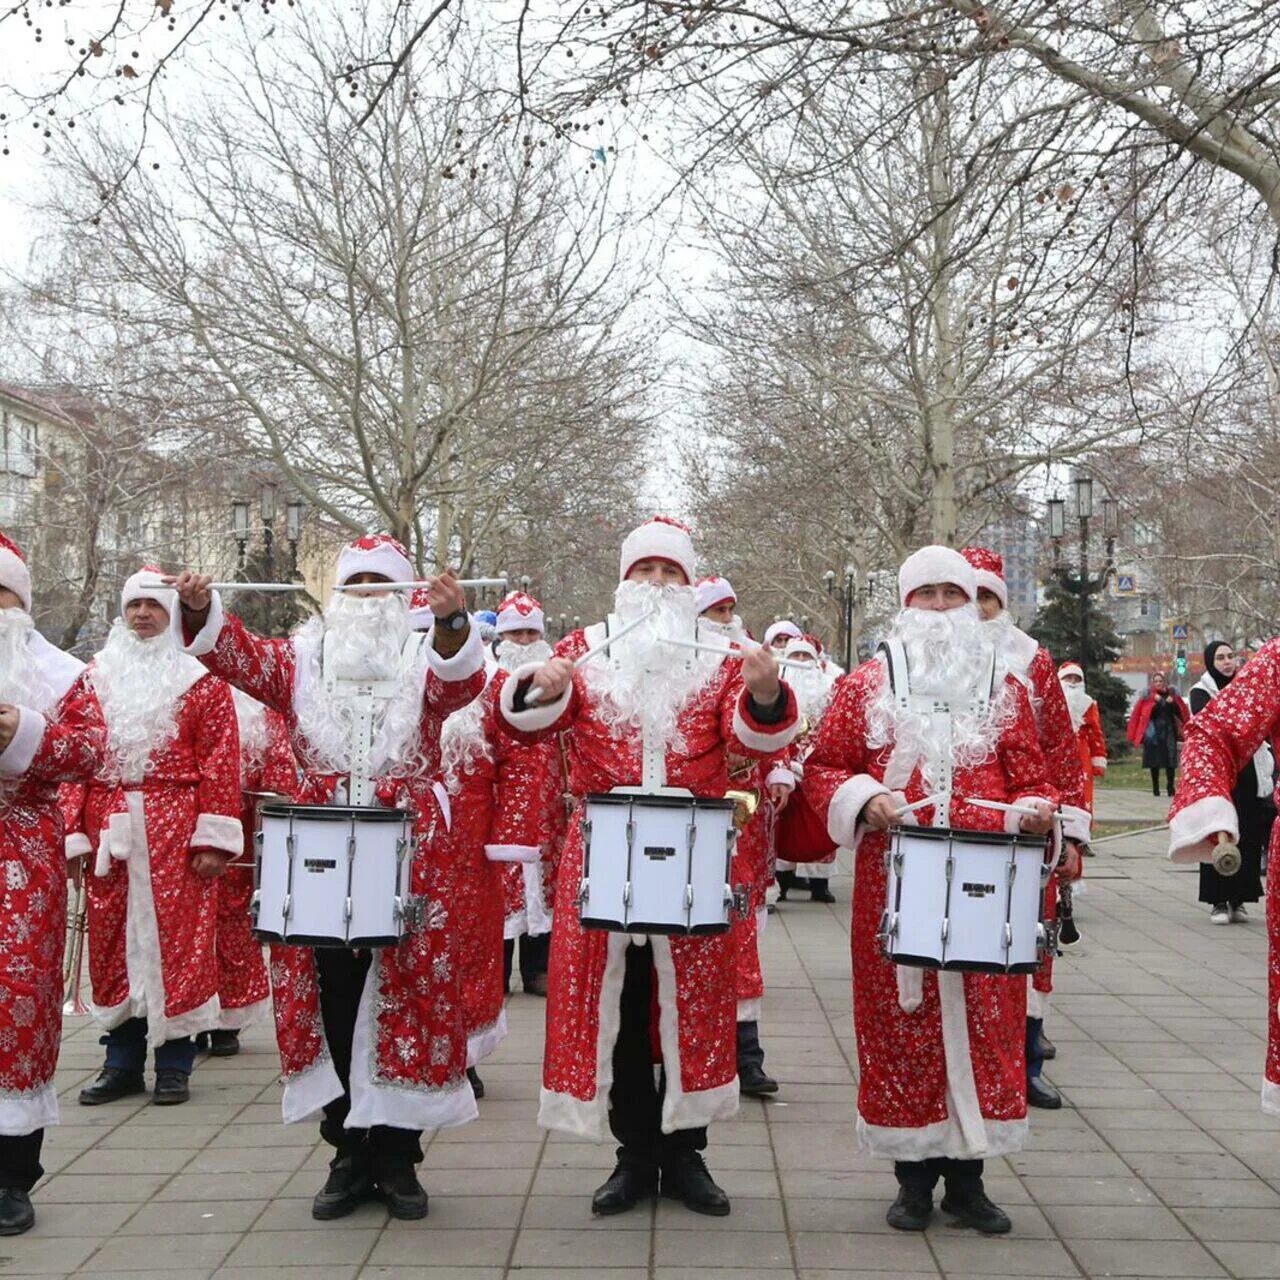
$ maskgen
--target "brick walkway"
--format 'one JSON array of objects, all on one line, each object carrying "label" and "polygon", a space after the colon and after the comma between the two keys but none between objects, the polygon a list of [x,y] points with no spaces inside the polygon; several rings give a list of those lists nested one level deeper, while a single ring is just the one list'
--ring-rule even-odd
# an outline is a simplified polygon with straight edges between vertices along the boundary
[{"label": "brick walkway", "polygon": [[1274,1277],[1280,1273],[1280,1121],[1261,1116],[1257,1102],[1264,1033],[1264,933],[1258,911],[1251,925],[1213,928],[1195,899],[1195,876],[1160,861],[1161,835],[1111,840],[1089,865],[1090,888],[1076,900],[1085,941],[1061,965],[1054,1035],[1061,1053],[1050,1074],[1071,1105],[1058,1113],[1035,1113],[1029,1150],[989,1167],[989,1189],[1015,1219],[1012,1237],[987,1240],[939,1222],[922,1237],[894,1234],[883,1222],[893,1183],[888,1168],[855,1151],[847,930],[849,880],[835,880],[838,905],[786,904],[767,932],[765,1040],[769,1066],[784,1082],[779,1102],[746,1104],[737,1120],[713,1128],[709,1163],[735,1201],[732,1217],[705,1220],[667,1203],[598,1224],[589,1217],[589,1194],[611,1165],[611,1149],[545,1136],[534,1125],[543,1004],[520,994],[510,1004],[513,1032],[483,1073],[489,1089],[480,1122],[431,1140],[423,1174],[433,1202],[427,1223],[393,1223],[374,1205],[337,1224],[315,1224],[308,1212],[327,1160],[310,1127],[280,1125],[273,1045],[258,1029],[238,1059],[205,1062],[196,1070],[191,1104],[165,1110],[131,1102],[93,1110],[77,1107],[74,1094],[99,1063],[96,1035],[81,1019],[69,1021],[60,1074],[65,1122],[46,1141],[49,1176],[37,1193],[38,1228],[27,1237],[0,1241],[0,1276],[237,1277],[241,1280],[444,1280],[541,1280],[570,1272],[619,1280],[895,1277],[1029,1276]]}]

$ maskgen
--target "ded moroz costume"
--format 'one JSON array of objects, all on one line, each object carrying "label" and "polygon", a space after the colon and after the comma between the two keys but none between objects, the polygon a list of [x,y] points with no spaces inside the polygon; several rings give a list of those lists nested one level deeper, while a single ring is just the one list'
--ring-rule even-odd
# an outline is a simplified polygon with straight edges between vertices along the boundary
[{"label": "ded moroz costume", "polygon": [[1108,763],[1107,745],[1096,700],[1089,694],[1085,686],[1084,673],[1078,662],[1068,661],[1059,665],[1058,674],[1075,734],[1085,787],[1084,806],[1089,813],[1093,813],[1095,780],[1105,776]]},{"label": "ded moroz costume", "polygon": [[7,713],[0,727],[0,959],[0,1235],[20,1234],[35,1223],[29,1193],[43,1172],[40,1162],[44,1128],[59,1121],[54,1076],[60,1046],[63,988],[62,965],[67,913],[63,815],[58,803],[58,786],[87,780],[101,764],[104,736],[94,707],[76,683],[84,665],[52,645],[33,627],[31,575],[18,547],[0,533],[0,709]]},{"label": "ded moroz costume", "polygon": [[[1009,1219],[985,1197],[981,1179],[983,1159],[1021,1150],[1027,1131],[1023,1029],[1027,989],[1023,977],[896,966],[885,957],[879,936],[887,891],[886,827],[893,823],[984,830],[1045,829],[1056,794],[1050,785],[1026,688],[1011,676],[995,677],[994,656],[974,604],[977,588],[972,569],[955,551],[933,545],[908,556],[899,573],[901,609],[889,632],[890,643],[901,646],[904,690],[895,690],[881,655],[840,679],[805,765],[805,786],[835,842],[855,851],[852,929],[854,1020],[859,1061],[858,1131],[871,1153],[893,1159],[901,1190],[888,1218],[899,1229],[923,1229],[932,1211],[931,1190],[941,1175],[948,1185],[942,1208],[986,1232],[1008,1231]],[[983,800],[1031,806],[1035,819],[974,804]],[[938,798],[904,816],[897,806]],[[928,715],[913,700],[933,699]]]}]

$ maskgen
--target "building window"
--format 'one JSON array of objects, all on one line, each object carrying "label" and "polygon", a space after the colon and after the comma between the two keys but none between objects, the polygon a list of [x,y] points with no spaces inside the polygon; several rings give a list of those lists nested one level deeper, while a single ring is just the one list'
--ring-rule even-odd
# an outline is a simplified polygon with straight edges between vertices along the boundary
[{"label": "building window", "polygon": [[0,470],[21,477],[33,477],[36,472],[36,451],[38,442],[37,427],[33,421],[8,413],[4,419],[3,452],[0,456]]}]

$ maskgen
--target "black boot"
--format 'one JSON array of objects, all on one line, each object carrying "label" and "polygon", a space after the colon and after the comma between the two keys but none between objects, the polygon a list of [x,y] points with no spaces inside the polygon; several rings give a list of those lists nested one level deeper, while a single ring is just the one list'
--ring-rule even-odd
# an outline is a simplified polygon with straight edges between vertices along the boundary
[{"label": "black boot", "polygon": [[485,1088],[482,1080],[479,1076],[477,1070],[473,1067],[468,1067],[466,1070],[467,1077],[472,1087],[475,1098],[480,1101],[485,1095]]},{"label": "black boot", "polygon": [[729,1198],[711,1177],[701,1153],[694,1151],[675,1153],[664,1163],[661,1172],[661,1193],[665,1198],[679,1200],[694,1212],[710,1216],[727,1216],[731,1209]]},{"label": "black boot", "polygon": [[784,902],[788,900],[788,894],[790,890],[796,887],[796,877],[794,872],[789,870],[777,870],[776,879],[779,887],[778,902]]},{"label": "black boot", "polygon": [[34,1211],[27,1191],[20,1188],[0,1188],[0,1236],[12,1236],[21,1234],[31,1229],[35,1221]]},{"label": "black boot", "polygon": [[427,1193],[420,1183],[412,1165],[380,1175],[377,1181],[377,1192],[387,1207],[391,1217],[401,1220],[417,1220],[427,1217],[429,1205]]},{"label": "black boot", "polygon": [[157,1069],[153,1098],[155,1105],[180,1105],[190,1100],[188,1072],[175,1069]]},{"label": "black boot", "polygon": [[620,1148],[617,1163],[611,1175],[595,1192],[592,1199],[592,1214],[599,1216],[618,1214],[631,1209],[642,1199],[652,1198],[658,1190],[658,1170],[656,1162],[636,1156]]},{"label": "black boot", "polygon": [[135,1094],[145,1092],[145,1083],[142,1071],[131,1071],[114,1067],[104,1067],[95,1081],[80,1091],[79,1100],[81,1105],[93,1106],[111,1102]]},{"label": "black boot", "polygon": [[1027,1084],[1027,1101],[1029,1106],[1040,1109],[1054,1110],[1061,1109],[1063,1102],[1061,1095],[1054,1087],[1039,1076],[1028,1077]]},{"label": "black boot", "polygon": [[825,878],[812,878],[808,880],[812,901],[830,904],[836,902],[836,898],[829,890],[829,881]]},{"label": "black boot", "polygon": [[236,1056],[240,1051],[239,1034],[237,1030],[215,1030],[210,1033],[210,1045],[209,1050],[210,1056],[219,1057],[225,1057]]},{"label": "black boot", "polygon": [[1056,1046],[1046,1035],[1041,1027],[1038,1037],[1037,1049],[1039,1058],[1043,1061],[1054,1060],[1057,1053]]},{"label": "black boot", "polygon": [[925,1231],[932,1216],[933,1206],[931,1194],[923,1189],[901,1185],[896,1200],[886,1213],[886,1222],[895,1229],[903,1231]]},{"label": "black boot", "polygon": [[759,1042],[758,1025],[755,1021],[739,1021],[737,1025],[737,1068],[741,1095],[752,1097],[757,1097],[774,1094],[778,1091],[778,1083],[763,1070],[764,1054]]},{"label": "black boot", "polygon": [[323,1187],[313,1200],[312,1217],[317,1220],[333,1220],[349,1215],[363,1202],[374,1197],[375,1189],[368,1172],[367,1160],[351,1152],[341,1152],[330,1162],[330,1173]]},{"label": "black boot", "polygon": [[967,1182],[948,1182],[941,1204],[943,1212],[953,1215],[961,1225],[975,1229],[984,1234],[1005,1234],[1011,1230],[1011,1222],[1007,1214],[987,1197],[979,1178],[975,1187]]}]

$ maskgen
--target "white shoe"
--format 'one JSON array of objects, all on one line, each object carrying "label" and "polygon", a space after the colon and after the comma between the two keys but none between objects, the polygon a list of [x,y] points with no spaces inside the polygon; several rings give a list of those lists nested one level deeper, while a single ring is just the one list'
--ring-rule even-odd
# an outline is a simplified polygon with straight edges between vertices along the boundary
[{"label": "white shoe", "polygon": [[1244,905],[1239,905],[1230,907],[1229,918],[1231,923],[1248,923],[1249,918]]},{"label": "white shoe", "polygon": [[1212,924],[1217,925],[1226,925],[1230,923],[1230,915],[1227,905],[1218,905],[1213,908],[1210,918]]}]

